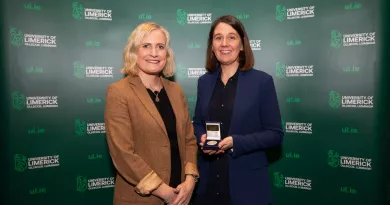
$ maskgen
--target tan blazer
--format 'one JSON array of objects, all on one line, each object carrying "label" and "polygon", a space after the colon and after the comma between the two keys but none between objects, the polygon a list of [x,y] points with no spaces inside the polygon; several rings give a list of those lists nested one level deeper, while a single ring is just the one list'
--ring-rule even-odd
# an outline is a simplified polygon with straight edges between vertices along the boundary
[{"label": "tan blazer", "polygon": [[[109,84],[106,95],[106,101],[104,117],[106,129],[107,141],[110,153],[113,163],[117,170],[116,183],[114,193],[114,205],[135,205],[139,204],[160,205],[164,204],[163,200],[155,196],[150,194],[154,190],[163,182],[169,185],[171,168],[170,161],[170,142],[162,119],[158,111],[139,77],[130,75],[110,85]],[[182,180],[185,180],[185,174],[194,174],[199,176],[197,168],[197,147],[192,124],[189,116],[187,103],[183,92],[180,86],[176,83],[165,79],[161,77],[162,83],[169,99],[176,117],[176,124],[179,150],[182,161]]]}]

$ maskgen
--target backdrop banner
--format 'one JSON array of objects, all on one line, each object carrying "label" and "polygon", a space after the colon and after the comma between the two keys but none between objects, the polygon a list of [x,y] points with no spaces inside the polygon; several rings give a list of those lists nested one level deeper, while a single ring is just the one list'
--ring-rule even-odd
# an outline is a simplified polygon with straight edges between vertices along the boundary
[{"label": "backdrop banner", "polygon": [[378,205],[390,203],[389,154],[389,135],[386,131],[389,108],[388,70],[389,56],[385,43],[389,42],[389,23],[385,21],[389,14],[386,0],[278,0],[270,1],[248,0],[235,1],[225,0],[170,1],[86,0],[10,0],[3,1],[2,10],[2,89],[7,102],[1,107],[5,117],[2,155],[6,164],[6,204],[53,205],[112,204],[115,181],[115,172],[107,147],[103,115],[107,85],[125,77],[120,72],[123,49],[132,30],[141,23],[151,21],[159,23],[170,32],[172,46],[175,53],[176,74],[173,80],[182,86],[189,104],[189,111],[192,118],[196,101],[196,87],[198,78],[205,73],[205,62],[208,34],[212,21],[220,16],[228,14],[235,16],[242,21],[248,33],[251,47],[255,56],[255,69],[262,70],[273,76],[277,92],[285,135],[283,145],[269,151],[269,173],[274,199],[273,205],[327,205],[331,204]]}]

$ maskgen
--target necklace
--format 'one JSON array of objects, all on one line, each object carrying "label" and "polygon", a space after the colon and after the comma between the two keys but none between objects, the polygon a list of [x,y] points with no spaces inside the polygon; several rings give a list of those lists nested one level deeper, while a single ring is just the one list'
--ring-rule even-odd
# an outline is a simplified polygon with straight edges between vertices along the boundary
[{"label": "necklace", "polygon": [[150,85],[146,88],[150,89],[155,96],[155,101],[157,102],[161,101],[160,100],[158,96],[162,88],[161,87],[160,91],[154,91],[154,89],[152,89],[152,87]]},{"label": "necklace", "polygon": [[160,101],[158,96],[159,94],[159,92],[157,91],[152,91],[152,92],[155,96],[155,101],[158,102]]}]

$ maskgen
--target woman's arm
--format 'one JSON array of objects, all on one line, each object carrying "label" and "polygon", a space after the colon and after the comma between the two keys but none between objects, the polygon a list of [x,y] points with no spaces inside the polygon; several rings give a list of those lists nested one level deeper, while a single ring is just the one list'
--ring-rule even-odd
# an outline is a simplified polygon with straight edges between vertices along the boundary
[{"label": "woman's arm", "polygon": [[112,160],[114,165],[122,177],[131,184],[133,184],[137,193],[144,194],[149,194],[156,189],[162,184],[162,180],[141,157],[134,152],[134,146],[131,121],[127,104],[119,90],[116,86],[112,84],[108,87],[106,95],[106,100],[104,117],[106,129],[107,142]]},{"label": "woman's arm", "polygon": [[261,121],[262,131],[249,134],[245,135],[232,135],[233,141],[233,150],[232,154],[234,158],[250,152],[276,146],[281,144],[283,139],[284,134],[281,123],[281,116],[280,112],[275,88],[273,80],[271,76],[266,80],[261,88],[261,95],[260,108],[259,113]]},{"label": "woman's arm", "polygon": [[185,160],[185,174],[195,175],[195,176],[199,177],[199,175],[197,167],[197,146],[196,139],[194,135],[194,129],[192,124],[191,121],[188,109],[188,104],[184,94],[180,86],[178,85],[182,102],[184,104],[185,128],[184,126],[185,134],[186,157]]}]

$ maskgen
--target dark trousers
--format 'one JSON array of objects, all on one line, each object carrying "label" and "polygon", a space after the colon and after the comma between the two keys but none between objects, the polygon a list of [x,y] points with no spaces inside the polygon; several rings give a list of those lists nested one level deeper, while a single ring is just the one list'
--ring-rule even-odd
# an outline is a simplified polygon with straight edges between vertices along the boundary
[{"label": "dark trousers", "polygon": [[207,156],[201,156],[210,161],[210,164],[208,174],[207,189],[205,195],[197,195],[195,192],[194,196],[193,205],[232,205],[230,196],[229,183],[229,175],[228,156],[226,152],[225,154],[217,156]]}]

